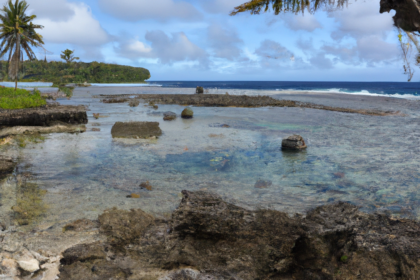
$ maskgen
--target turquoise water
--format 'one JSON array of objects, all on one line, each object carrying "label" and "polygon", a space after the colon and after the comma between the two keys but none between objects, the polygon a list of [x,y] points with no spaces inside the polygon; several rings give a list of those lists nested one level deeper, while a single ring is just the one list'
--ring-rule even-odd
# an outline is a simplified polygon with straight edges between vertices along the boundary
[{"label": "turquoise water", "polygon": [[[419,218],[420,152],[418,125],[420,120],[418,113],[412,111],[407,117],[378,117],[295,108],[193,108],[195,115],[191,120],[178,119],[173,122],[163,122],[161,112],[170,111],[180,113],[184,107],[173,105],[161,105],[157,111],[142,105],[133,109],[126,104],[102,104],[87,91],[77,92],[71,100],[59,100],[64,104],[90,104],[88,131],[82,134],[50,134],[44,142],[30,145],[20,151],[21,162],[17,172],[32,174],[31,180],[47,191],[44,201],[50,206],[41,223],[53,224],[84,217],[95,218],[106,209],[114,207],[125,209],[140,208],[157,215],[165,216],[176,208],[180,200],[182,190],[205,190],[218,193],[229,201],[251,209],[268,208],[295,213],[303,213],[312,208],[329,202],[348,201],[360,206],[365,211],[385,211],[397,216]],[[163,136],[156,140],[113,140],[109,131],[116,121],[159,121]],[[281,152],[281,139],[295,133],[304,136],[309,148],[301,153]],[[139,183],[149,181],[153,187],[152,191],[142,190]],[[272,183],[265,188],[256,188],[255,183],[260,180]],[[141,195],[140,199],[127,198],[133,192]],[[101,113],[100,119],[93,119],[93,113]],[[97,127],[101,131],[91,131]]]}]

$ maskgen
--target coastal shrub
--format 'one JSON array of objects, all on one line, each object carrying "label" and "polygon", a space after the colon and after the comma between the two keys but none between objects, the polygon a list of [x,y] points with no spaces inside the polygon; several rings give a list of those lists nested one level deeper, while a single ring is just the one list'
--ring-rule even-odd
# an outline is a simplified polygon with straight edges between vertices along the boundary
[{"label": "coastal shrub", "polygon": [[20,109],[37,107],[42,106],[47,104],[44,98],[42,98],[40,92],[36,90],[32,92],[22,89],[17,89],[15,92],[14,88],[0,88],[0,109]]},{"label": "coastal shrub", "polygon": [[[150,71],[144,68],[94,62],[89,63],[79,62],[72,62],[70,63],[54,61],[48,62],[37,60],[33,61],[24,61],[22,67],[23,71],[20,74],[21,78],[20,81],[36,81],[53,82],[53,86],[57,87],[63,85],[71,83],[82,84],[85,82],[90,83],[141,83],[150,78]],[[0,64],[0,79],[7,80],[8,78],[7,72],[8,66],[8,62],[3,60]]]}]

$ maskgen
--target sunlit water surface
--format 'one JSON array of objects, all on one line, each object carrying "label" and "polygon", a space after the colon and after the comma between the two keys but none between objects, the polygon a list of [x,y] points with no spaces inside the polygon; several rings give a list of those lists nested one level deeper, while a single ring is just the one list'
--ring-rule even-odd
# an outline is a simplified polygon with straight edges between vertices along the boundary
[{"label": "sunlit water surface", "polygon": [[[87,132],[80,134],[49,134],[43,143],[29,145],[19,151],[21,161],[16,173],[31,175],[30,179],[47,192],[43,199],[48,206],[47,212],[38,223],[51,225],[81,218],[95,218],[106,209],[116,207],[123,209],[140,208],[156,215],[166,216],[179,205],[182,190],[205,190],[218,193],[227,200],[248,208],[269,208],[294,213],[302,213],[316,206],[337,201],[348,201],[362,207],[364,211],[387,211],[397,216],[419,218],[420,180],[419,115],[413,111],[406,117],[378,117],[296,108],[194,108],[194,118],[189,120],[179,118],[171,122],[163,122],[161,112],[170,111],[180,113],[184,107],[173,105],[160,105],[156,111],[141,104],[133,109],[126,104],[104,104],[86,92],[75,94],[71,100],[59,100],[63,104],[89,104]],[[158,121],[164,134],[158,140],[124,140],[112,139],[110,131],[116,121]],[[308,150],[298,153],[287,153],[280,150],[282,138],[293,134],[300,134],[307,140]],[[14,202],[12,194],[2,194],[3,216],[7,214]],[[139,184],[148,180],[153,187],[151,191],[140,189]],[[254,186],[259,179],[270,183],[266,188],[261,189]],[[10,189],[14,181],[11,177],[3,186],[3,190]],[[127,198],[131,193],[141,194],[139,199]],[[93,119],[93,113],[101,113],[100,119]],[[97,127],[101,131],[91,131]]]}]

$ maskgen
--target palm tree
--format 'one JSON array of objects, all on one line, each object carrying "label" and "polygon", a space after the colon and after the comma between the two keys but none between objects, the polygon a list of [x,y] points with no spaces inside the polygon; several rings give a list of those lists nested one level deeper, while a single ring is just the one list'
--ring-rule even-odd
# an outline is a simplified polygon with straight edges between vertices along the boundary
[{"label": "palm tree", "polygon": [[67,49],[64,51],[62,51],[61,58],[62,59],[66,61],[68,63],[70,63],[74,61],[74,60],[78,60],[81,58],[73,56],[74,51]]},{"label": "palm tree", "polygon": [[36,15],[31,15],[29,16],[25,13],[29,6],[26,1],[16,0],[13,4],[12,0],[9,0],[0,11],[0,40],[2,40],[0,46],[0,56],[9,53],[9,78],[15,81],[15,91],[17,88],[19,65],[20,60],[23,59],[23,53],[20,49],[24,50],[29,60],[35,60],[36,56],[31,47],[40,47],[44,44],[42,36],[36,32],[36,29],[42,29],[44,26],[32,24],[32,22],[36,17]]}]

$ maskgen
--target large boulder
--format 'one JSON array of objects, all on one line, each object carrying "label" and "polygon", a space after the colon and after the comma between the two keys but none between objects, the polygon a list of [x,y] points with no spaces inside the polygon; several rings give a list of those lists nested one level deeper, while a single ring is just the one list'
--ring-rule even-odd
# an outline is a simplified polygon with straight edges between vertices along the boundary
[{"label": "large boulder", "polygon": [[196,94],[203,94],[204,92],[204,88],[200,86],[197,86],[196,90]]},{"label": "large boulder", "polygon": [[184,109],[181,114],[181,117],[186,119],[193,118],[193,114],[194,114],[193,110],[189,107],[188,107]]},{"label": "large boulder", "polygon": [[56,124],[58,122],[69,124],[88,124],[88,119],[85,106],[81,105],[80,106],[60,105],[47,105],[42,107],[36,108],[9,110],[0,110],[0,126],[8,127],[13,126],[48,126]]},{"label": "large boulder", "polygon": [[[60,276],[60,280],[77,279],[98,279],[98,273],[111,279],[165,279],[172,280],[187,279],[191,280],[208,279],[298,279],[420,279],[420,223],[416,221],[392,218],[382,214],[367,214],[359,211],[358,207],[342,202],[319,207],[307,213],[306,217],[298,215],[292,217],[285,213],[272,210],[248,210],[226,202],[218,195],[201,191],[195,192],[183,191],[182,201],[170,219],[155,219],[141,210],[123,211],[114,209],[107,212],[99,218],[101,229],[107,236],[108,241],[91,247],[84,245],[79,249],[64,254],[65,259],[71,259],[68,263],[64,260]],[[86,276],[79,278],[81,267]],[[107,258],[102,254],[103,249],[107,252]]]},{"label": "large boulder", "polygon": [[162,132],[159,126],[159,122],[116,122],[112,128],[111,133],[113,138],[133,138],[148,139],[152,137],[158,137],[162,135]]},{"label": "large boulder", "polygon": [[299,151],[307,148],[306,144],[303,138],[299,135],[292,135],[282,140],[282,149],[285,150],[290,150]]}]

